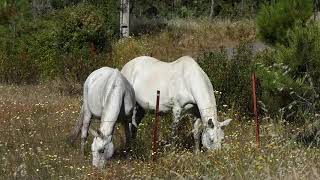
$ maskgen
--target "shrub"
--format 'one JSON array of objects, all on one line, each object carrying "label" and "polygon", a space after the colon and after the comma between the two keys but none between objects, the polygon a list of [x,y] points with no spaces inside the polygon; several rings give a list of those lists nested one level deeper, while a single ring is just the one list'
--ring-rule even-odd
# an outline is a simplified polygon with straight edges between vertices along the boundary
[{"label": "shrub", "polygon": [[[90,72],[100,67],[106,63],[105,59],[100,55],[102,51],[110,48],[110,42],[112,38],[109,36],[107,31],[104,17],[101,11],[94,6],[89,4],[79,4],[77,6],[66,8],[57,14],[55,22],[58,26],[54,32],[50,33],[46,31],[44,36],[38,40],[41,41],[46,41],[46,37],[52,38],[53,42],[47,42],[48,45],[45,50],[47,51],[49,55],[56,55],[51,59],[45,59],[42,61],[45,66],[44,72],[48,70],[54,73],[47,78],[51,79],[57,77],[65,80],[67,75],[68,78],[78,82],[83,82]],[[50,52],[53,46],[54,52]]]},{"label": "shrub", "polygon": [[251,111],[250,101],[247,99],[251,97],[251,84],[250,77],[252,70],[252,61],[253,57],[250,49],[248,45],[243,43],[237,47],[235,55],[232,59],[227,59],[227,55],[226,52],[214,52],[206,53],[203,57],[199,59],[199,64],[207,74],[211,81],[215,90],[218,91],[217,96],[218,106],[226,105],[238,107],[242,110],[246,112]]},{"label": "shrub", "polygon": [[116,0],[88,0],[86,1],[92,8],[93,6],[92,10],[96,11],[98,10],[101,16],[102,14],[104,18],[104,24],[107,31],[107,37],[110,38],[114,38],[119,36],[119,15],[120,15],[119,11],[120,5],[120,1]]},{"label": "shrub", "polygon": [[317,118],[312,120],[313,122],[314,123],[310,123],[303,131],[298,133],[295,137],[295,138],[297,141],[309,146],[310,147],[320,147],[320,121],[318,117]]},{"label": "shrub", "polygon": [[[260,86],[258,92],[259,90],[259,99],[265,113],[272,116],[279,115],[279,113],[283,113],[285,119],[293,118],[292,114],[299,111],[295,105],[297,105],[293,97],[298,89],[300,94],[308,89],[300,80],[296,80],[289,76],[288,73],[290,70],[289,66],[282,63],[277,62],[269,63],[257,63],[256,67],[257,69],[256,71]],[[276,52],[265,52],[265,54],[259,56],[257,61],[272,59],[276,59]]]},{"label": "shrub", "polygon": [[286,45],[288,42],[287,38],[287,34],[288,30],[292,28],[297,24],[304,24],[309,19],[312,14],[312,0],[281,0],[269,6],[267,5],[263,7],[260,11],[257,16],[257,21],[258,33],[261,39],[266,42],[273,44],[280,43]]},{"label": "shrub", "polygon": [[67,8],[62,11],[58,14],[59,23],[62,23],[57,36],[58,45],[60,49],[68,53],[72,48],[77,47],[82,48],[83,45],[89,42],[94,44],[97,49],[103,49],[108,42],[107,31],[105,22],[104,18],[102,14],[95,6],[87,4],[80,4],[77,6]]},{"label": "shrub", "polygon": [[29,28],[30,26],[26,24],[26,26],[20,27],[20,24],[17,24],[15,29],[2,26],[0,29],[0,54],[1,52],[0,61],[1,61],[0,68],[0,81],[10,83],[22,83],[24,82],[29,83],[33,83],[38,81],[39,74],[37,65],[35,60],[33,59],[29,49],[29,44],[32,38],[28,36],[24,36],[23,33],[30,30]]},{"label": "shrub", "polygon": [[51,14],[33,19],[24,19],[17,21],[14,25],[0,29],[1,37],[0,51],[2,55],[1,60],[1,81],[21,83],[22,82],[36,82],[44,80],[61,79],[71,79],[76,82],[82,82],[91,71],[107,63],[104,57],[110,46],[113,36],[109,34],[104,16],[101,11],[94,6],[89,4],[78,4],[77,6],[69,7]]},{"label": "shrub", "polygon": [[[18,53],[14,55],[1,54],[0,59],[0,81],[10,83],[32,83],[37,82],[38,78],[37,66],[35,64],[30,55],[26,50],[26,49],[23,47],[14,53]],[[22,44],[18,45],[21,46],[25,46]]]},{"label": "shrub", "polygon": [[[320,29],[319,25],[311,25],[307,27],[303,27],[299,26],[288,32],[288,46],[278,45],[274,52],[268,52],[258,57],[258,64],[257,69],[261,83],[263,94],[262,100],[264,101],[273,114],[274,112],[280,109],[284,111],[286,118],[292,117],[301,119],[305,119],[303,115],[309,116],[315,113],[318,108],[320,81],[319,82],[320,72],[320,51],[319,47],[320,39],[319,37]],[[274,102],[269,102],[273,99]]]}]

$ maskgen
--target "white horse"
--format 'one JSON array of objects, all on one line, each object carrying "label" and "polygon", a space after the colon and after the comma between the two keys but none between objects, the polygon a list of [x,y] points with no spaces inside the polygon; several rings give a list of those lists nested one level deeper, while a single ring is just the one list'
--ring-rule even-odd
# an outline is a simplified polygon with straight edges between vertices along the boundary
[{"label": "white horse", "polygon": [[[173,127],[173,132],[181,118],[181,114],[187,111],[194,115],[194,127],[193,131],[194,135],[196,152],[198,153],[200,137],[201,136],[203,146],[209,149],[221,148],[221,143],[224,138],[224,134],[221,127],[228,125],[230,123],[231,119],[220,122],[218,120],[216,102],[212,85],[207,75],[196,62],[195,60],[188,56],[184,56],[173,62],[169,63],[163,62],[151,57],[145,56],[141,56],[130,61],[125,65],[121,71],[122,73],[132,85],[135,91],[136,99],[140,107],[138,110],[136,120],[139,123],[143,117],[145,109],[155,109],[156,95],[156,91],[160,89],[160,111],[165,112],[172,111],[174,116]],[[199,128],[202,126],[202,130]]]},{"label": "white horse", "polygon": [[124,125],[126,134],[126,142],[130,141],[131,133],[131,123],[136,127],[135,116],[135,104],[136,104],[134,91],[132,87],[125,77],[116,69],[105,67],[103,67],[91,73],[86,80],[84,84],[83,97],[83,103],[78,121],[75,127],[71,133],[70,139],[72,143],[81,131],[81,151],[84,152],[84,147],[88,132],[89,124],[90,126],[91,117],[96,117],[101,119],[100,129],[96,131],[91,129],[90,132],[95,136],[91,147],[93,159],[92,161],[93,165],[100,168],[104,166],[107,159],[108,159],[114,154],[114,147],[112,141],[112,137],[116,122],[119,118]]}]

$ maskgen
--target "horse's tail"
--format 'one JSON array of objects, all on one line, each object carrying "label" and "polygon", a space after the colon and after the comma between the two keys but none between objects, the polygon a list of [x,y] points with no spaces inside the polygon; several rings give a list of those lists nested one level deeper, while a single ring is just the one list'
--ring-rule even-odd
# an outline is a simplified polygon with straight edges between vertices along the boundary
[{"label": "horse's tail", "polygon": [[84,106],[83,104],[78,118],[76,123],[74,127],[71,131],[69,136],[67,140],[69,143],[73,145],[77,138],[80,133],[81,127],[82,129],[84,114]]}]

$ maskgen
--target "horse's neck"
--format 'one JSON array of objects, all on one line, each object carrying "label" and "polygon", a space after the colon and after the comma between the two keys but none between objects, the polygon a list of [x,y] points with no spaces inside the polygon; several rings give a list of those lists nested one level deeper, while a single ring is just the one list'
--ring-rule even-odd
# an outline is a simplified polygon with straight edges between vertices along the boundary
[{"label": "horse's neck", "polygon": [[201,117],[201,119],[206,121],[210,118],[214,118],[211,120],[217,121],[217,110],[216,101],[211,83],[210,82],[202,73],[198,74],[194,76],[198,76],[197,79],[196,84],[191,84],[192,93],[198,107]]},{"label": "horse's neck", "polygon": [[109,120],[104,120],[104,122],[101,118],[100,130],[104,136],[107,136],[112,135],[113,130],[115,126],[116,120],[112,120],[108,121]]},{"label": "horse's neck", "polygon": [[108,95],[103,105],[100,128],[101,132],[105,135],[111,135],[113,131],[113,129],[121,111],[121,108],[123,100],[123,93],[121,92],[121,88],[125,88],[119,85],[110,90],[110,92],[106,95]]},{"label": "horse's neck", "polygon": [[212,120],[217,121],[217,109],[216,102],[214,96],[212,97],[204,92],[204,93],[199,94],[194,97],[197,103],[197,104],[201,117],[202,120],[207,120],[211,118]]}]

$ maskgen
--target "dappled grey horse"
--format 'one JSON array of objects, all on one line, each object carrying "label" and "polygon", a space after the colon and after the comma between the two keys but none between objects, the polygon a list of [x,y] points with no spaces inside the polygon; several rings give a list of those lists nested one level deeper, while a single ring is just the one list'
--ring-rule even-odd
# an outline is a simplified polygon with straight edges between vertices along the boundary
[{"label": "dappled grey horse", "polygon": [[114,147],[112,141],[113,132],[115,127],[115,124],[118,119],[122,122],[125,128],[126,136],[126,142],[129,142],[131,135],[131,125],[136,126],[135,119],[135,96],[133,88],[124,76],[116,69],[105,67],[103,67],[91,73],[85,81],[83,89],[83,103],[77,124],[72,131],[70,137],[71,142],[73,142],[81,131],[81,150],[83,153],[86,139],[88,134],[88,130],[90,123],[92,117],[100,118],[101,122],[99,130],[94,130],[90,128],[90,132],[95,136],[91,147],[93,159],[92,162],[95,167],[103,167],[107,159],[108,159],[114,154]]},{"label": "dappled grey horse", "polygon": [[151,57],[145,56],[141,56],[130,61],[125,65],[121,71],[122,73],[132,85],[135,91],[136,99],[139,106],[136,121],[140,122],[144,115],[144,110],[150,109],[155,110],[156,95],[156,91],[160,89],[160,112],[167,112],[172,111],[174,116],[173,127],[173,132],[181,118],[181,114],[185,112],[190,113],[194,116],[194,127],[193,131],[196,145],[196,153],[199,149],[200,137],[201,136],[203,146],[209,149],[213,149],[220,148],[224,135],[222,128],[230,123],[231,119],[226,120],[222,122],[218,121],[216,101],[215,99],[213,87],[208,77],[194,59],[188,56],[184,56],[173,62],[169,63],[163,62]]}]

